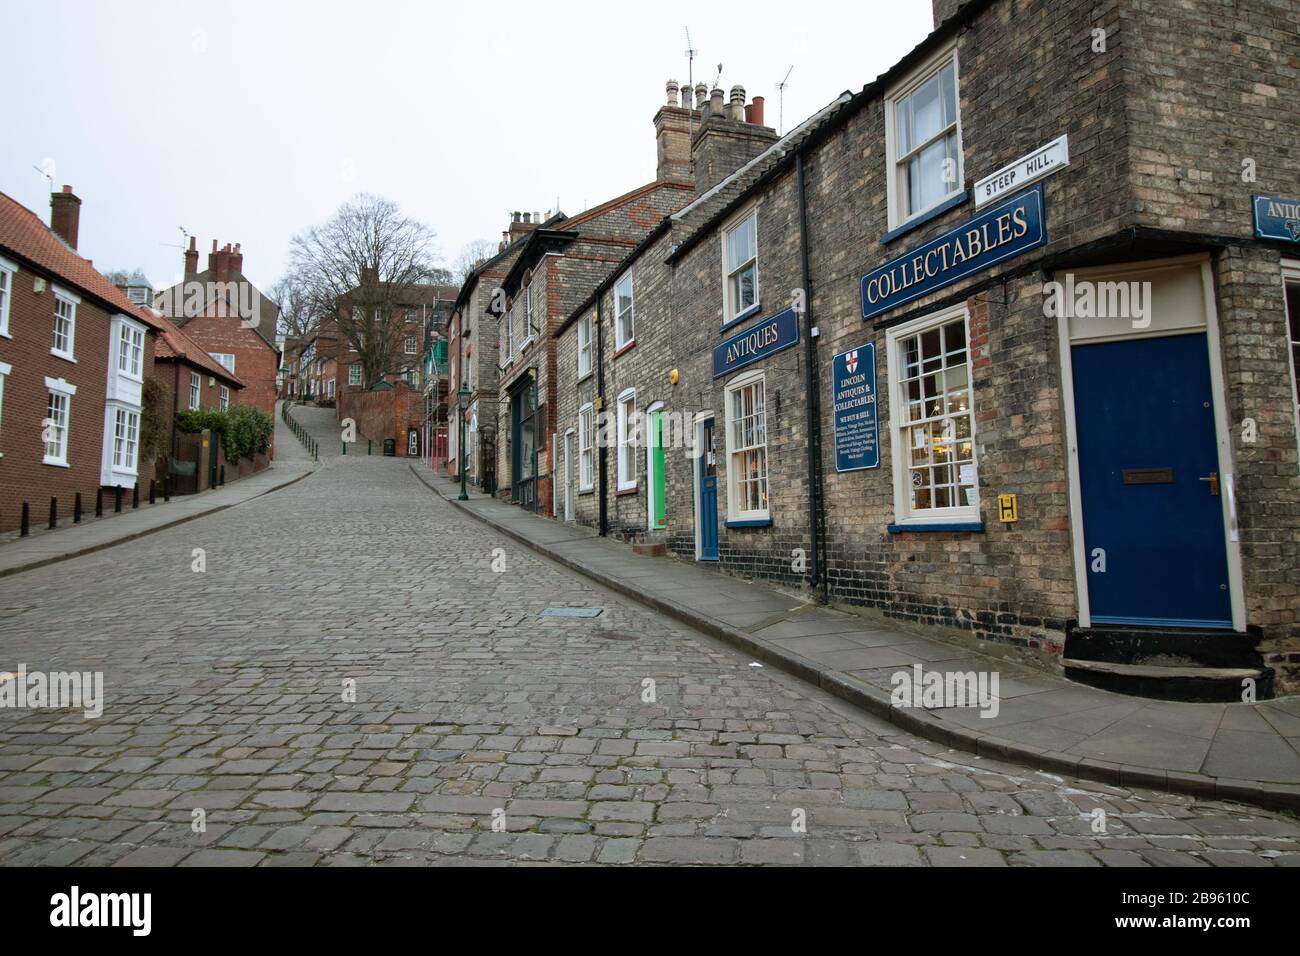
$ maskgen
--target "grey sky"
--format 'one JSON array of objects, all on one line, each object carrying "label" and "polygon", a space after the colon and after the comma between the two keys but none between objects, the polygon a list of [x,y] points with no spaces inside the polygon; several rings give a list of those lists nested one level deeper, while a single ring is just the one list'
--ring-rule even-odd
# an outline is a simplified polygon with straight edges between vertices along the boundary
[{"label": "grey sky", "polygon": [[767,97],[768,125],[778,124],[777,83],[794,64],[785,98],[786,130],[845,89],[860,89],[929,33],[932,18],[929,0],[724,4],[603,3],[251,2],[120,0],[7,1],[0,53],[10,95],[0,162],[0,188],[48,220],[48,184],[33,167],[52,159],[57,188],[68,182],[83,200],[79,250],[101,269],[142,267],[156,286],[179,279],[181,225],[198,237],[204,265],[212,239],[243,244],[246,274],[265,289],[281,274],[292,234],[325,218],[354,192],[385,195],[437,230],[443,259],[449,262],[468,240],[498,238],[509,209],[576,212],[649,181],[656,165],[651,116],[664,99],[665,80],[687,81],[685,26],[697,50],[694,79],[711,83],[723,63],[722,84]]}]

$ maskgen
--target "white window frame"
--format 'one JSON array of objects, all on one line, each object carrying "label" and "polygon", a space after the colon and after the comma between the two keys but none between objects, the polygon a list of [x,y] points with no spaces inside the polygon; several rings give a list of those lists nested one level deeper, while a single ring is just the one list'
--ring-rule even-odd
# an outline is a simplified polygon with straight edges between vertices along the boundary
[{"label": "white window frame", "polygon": [[1296,347],[1300,345],[1300,341],[1291,338],[1291,321],[1286,298],[1286,286],[1290,284],[1300,286],[1300,260],[1285,259],[1281,262],[1283,285],[1283,301],[1285,326],[1283,334],[1287,343],[1288,362],[1291,373],[1291,393],[1295,400],[1295,421],[1297,444],[1300,450],[1300,366],[1296,361]]},{"label": "white window frame", "polygon": [[124,407],[118,406],[111,409],[113,421],[111,460],[113,471],[127,472],[133,475],[138,474],[137,467],[139,440],[140,412]]},{"label": "white window frame", "polygon": [[[616,353],[635,342],[635,319],[634,270],[629,269],[613,285],[613,308],[614,314],[615,348]],[[620,311],[619,304],[621,290],[625,285],[628,304],[627,310]],[[623,327],[626,314],[628,330],[625,335]]]},{"label": "white window frame", "polygon": [[[52,287],[54,302],[53,317],[54,321],[50,352],[57,357],[70,361],[75,362],[75,344],[76,316],[77,308],[80,303],[80,297],[57,286]],[[66,318],[67,324],[67,349],[59,349],[53,340],[53,333],[57,332],[60,318]],[[68,313],[66,317],[60,316],[59,309],[60,305],[68,306]]]},{"label": "white window frame", "polygon": [[133,381],[143,381],[144,342],[145,332],[143,327],[120,317],[115,323],[117,351],[116,362],[118,374]]},{"label": "white window frame", "polygon": [[[955,41],[948,44],[889,91],[885,98],[887,214],[888,226],[891,231],[921,217],[964,191],[964,165],[962,123],[960,100],[961,70]],[[904,156],[898,156],[897,105],[946,67],[950,62],[953,66],[955,119],[951,127],[945,126],[942,131]],[[955,129],[956,138],[956,178],[952,188],[936,201],[914,212],[907,212],[906,159],[916,155],[927,146],[948,135]]]},{"label": "white window frame", "polygon": [[224,411],[228,410],[229,406],[230,392],[229,387],[225,385],[221,385],[219,395],[219,406],[220,410]]},{"label": "white window frame", "polygon": [[[11,364],[0,361],[0,438],[3,438],[3,409],[4,387],[6,379],[12,372],[12,366]],[[0,449],[0,458],[3,458],[3,451]]]},{"label": "white window frame", "polygon": [[190,378],[189,401],[189,408],[193,410],[201,407],[201,376],[197,373],[192,371]]},{"label": "white window frame", "polygon": [[362,385],[362,374],[363,370],[361,365],[355,363],[348,366],[348,386],[358,386]]},{"label": "white window frame", "polygon": [[[761,308],[759,278],[758,234],[757,229],[757,207],[752,206],[731,219],[723,228],[720,235],[723,294],[723,326],[725,327],[756,313]],[[729,239],[741,227],[752,220],[755,252],[752,257],[733,267],[729,259]],[[737,309],[733,291],[733,279],[752,265],[754,273],[754,302],[742,309]]]},{"label": "white window frame", "polygon": [[13,294],[18,268],[18,264],[0,255],[0,336],[12,338],[9,328],[9,319]]},{"label": "white window frame", "polygon": [[619,394],[616,406],[617,413],[616,417],[617,437],[616,447],[617,479],[617,492],[636,490],[638,486],[637,465],[637,451],[639,444],[636,431],[636,388],[628,388]]},{"label": "white window frame", "polygon": [[235,364],[236,366],[236,356],[231,353],[209,353],[211,357],[229,371],[232,375],[236,373]]},{"label": "white window frame", "polygon": [[592,346],[593,317],[589,314],[584,316],[577,322],[577,378],[580,382],[593,373]]},{"label": "white window frame", "polygon": [[506,357],[505,366],[507,366],[514,361],[514,328],[515,302],[510,302],[504,314],[505,347],[504,352]]},{"label": "white window frame", "polygon": [[534,296],[533,279],[531,275],[524,287],[524,327],[525,337],[520,346],[521,353],[535,340],[537,332],[535,325],[535,307]]},{"label": "white window frame", "polygon": [[[969,312],[965,304],[960,304],[889,329],[886,334],[887,370],[889,386],[890,432],[893,472],[895,523],[900,526],[918,526],[980,522],[979,471],[979,453],[977,440]],[[903,341],[958,319],[962,321],[965,329],[967,412],[970,418],[971,464],[974,468],[974,503],[970,504],[912,511],[911,503],[911,448],[903,437],[904,430],[912,424],[908,417],[908,399],[904,392],[905,362],[901,351]],[[951,417],[946,412],[941,418]]]},{"label": "white window frame", "polygon": [[594,437],[595,423],[594,404],[589,402],[582,405],[579,410],[577,431],[579,452],[579,491],[591,491],[594,487]]},{"label": "white window frame", "polygon": [[[724,393],[724,430],[726,454],[725,463],[727,483],[727,521],[771,521],[771,489],[769,477],[769,444],[767,440],[768,414],[765,373],[761,368],[740,374],[727,383]],[[763,440],[759,443],[743,445],[736,441],[734,435],[736,420],[733,410],[733,395],[758,384],[762,388],[763,400]],[[750,452],[761,448],[763,456],[763,483],[765,506],[758,508],[743,507],[740,499],[741,477],[739,469],[735,467],[735,457],[745,452]]]},{"label": "white window frame", "polygon": [[43,429],[45,419],[49,419],[49,398],[56,395],[63,399],[62,409],[63,417],[61,425],[57,423],[53,426],[60,429],[61,437],[58,447],[59,454],[55,455],[50,454],[50,442],[45,442],[44,464],[67,468],[70,439],[70,415],[71,397],[75,396],[77,387],[61,379],[44,377],[47,393],[46,413],[42,420]]},{"label": "white window frame", "polygon": [[404,354],[409,355],[413,355],[417,354],[417,337],[415,333],[406,333],[404,339]]}]

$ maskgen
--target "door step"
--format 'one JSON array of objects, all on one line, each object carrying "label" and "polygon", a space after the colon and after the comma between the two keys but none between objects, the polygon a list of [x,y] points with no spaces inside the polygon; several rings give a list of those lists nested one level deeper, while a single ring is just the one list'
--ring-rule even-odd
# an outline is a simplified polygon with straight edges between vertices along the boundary
[{"label": "door step", "polygon": [[1062,662],[1067,677],[1078,682],[1125,694],[1169,700],[1217,702],[1242,702],[1247,680],[1254,681],[1254,700],[1273,698],[1273,674],[1256,650],[1258,634],[1222,631],[1101,626],[1090,628],[1068,628]]}]

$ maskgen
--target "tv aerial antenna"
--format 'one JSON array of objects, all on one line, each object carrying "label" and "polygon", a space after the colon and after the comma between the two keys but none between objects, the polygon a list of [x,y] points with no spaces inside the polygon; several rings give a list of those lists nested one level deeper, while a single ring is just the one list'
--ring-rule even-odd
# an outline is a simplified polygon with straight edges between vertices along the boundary
[{"label": "tv aerial antenna", "polygon": [[55,181],[52,161],[48,160],[39,165],[33,163],[33,167],[48,184],[50,192],[54,192],[54,183]]},{"label": "tv aerial antenna", "polygon": [[178,229],[182,234],[182,242],[178,247],[178,245],[161,242],[158,244],[172,248],[181,248],[184,250],[188,249],[189,232],[182,226],[178,227]]},{"label": "tv aerial antenna", "polygon": [[784,119],[783,110],[784,92],[788,85],[788,79],[793,70],[792,64],[784,78],[776,85],[779,96],[779,135],[784,135]]},{"label": "tv aerial antenna", "polygon": [[[688,84],[687,88],[690,92],[688,99],[693,103],[694,90],[693,77],[693,61],[699,51],[693,46],[688,25],[685,29],[687,44],[685,54],[688,58]],[[693,133],[693,116],[688,110],[688,144],[690,143]],[[695,108],[699,108],[699,104],[695,104]]]}]

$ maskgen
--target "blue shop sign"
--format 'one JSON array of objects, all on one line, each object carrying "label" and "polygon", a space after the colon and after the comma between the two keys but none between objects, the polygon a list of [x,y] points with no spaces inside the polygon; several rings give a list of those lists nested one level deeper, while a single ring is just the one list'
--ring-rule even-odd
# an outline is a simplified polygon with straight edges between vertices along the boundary
[{"label": "blue shop sign", "polygon": [[770,318],[764,320],[744,331],[730,337],[713,349],[713,375],[716,379],[799,343],[798,313],[792,307]]},{"label": "blue shop sign", "polygon": [[1256,237],[1292,242],[1300,242],[1300,199],[1260,195],[1254,195],[1253,200]]},{"label": "blue shop sign", "polygon": [[1000,262],[1041,246],[1047,242],[1043,201],[1043,187],[1041,183],[1002,202],[924,245],[863,276],[861,288],[863,318],[868,319],[986,269]]},{"label": "blue shop sign", "polygon": [[834,436],[836,471],[843,472],[874,468],[880,465],[877,407],[875,343],[869,344],[835,355],[832,360]]}]

